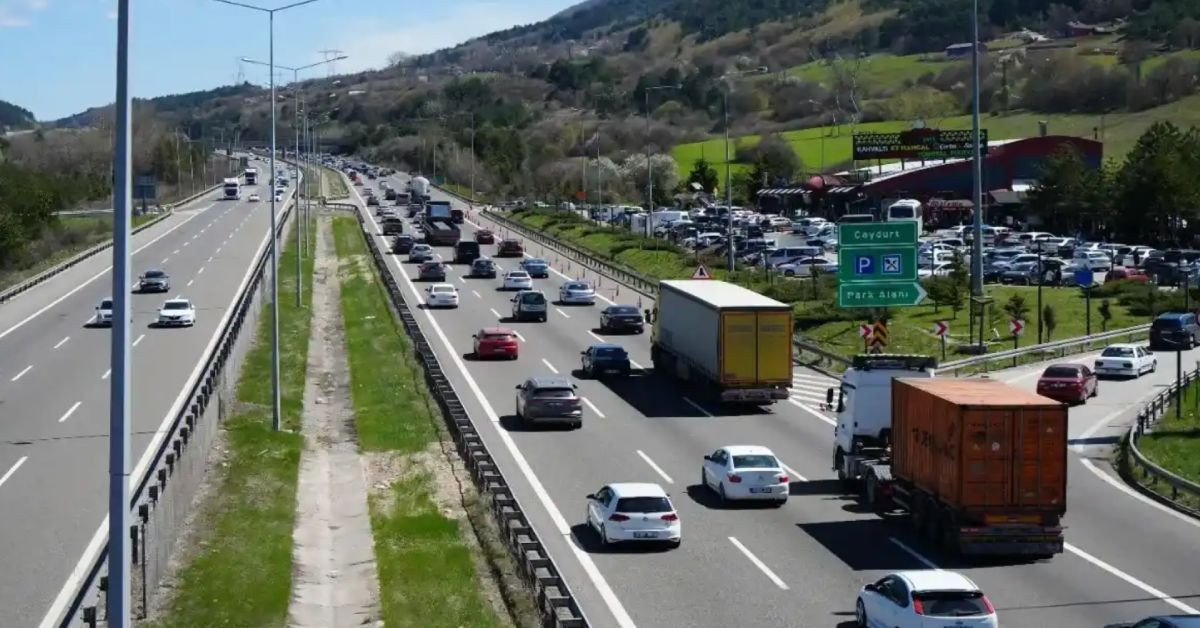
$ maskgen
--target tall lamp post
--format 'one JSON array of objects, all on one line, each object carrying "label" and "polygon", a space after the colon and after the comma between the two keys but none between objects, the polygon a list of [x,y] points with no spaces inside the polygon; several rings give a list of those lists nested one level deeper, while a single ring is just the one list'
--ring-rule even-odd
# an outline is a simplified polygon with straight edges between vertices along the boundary
[{"label": "tall lamp post", "polygon": [[[984,296],[983,267],[982,260],[983,238],[982,175],[981,171],[982,151],[980,144],[980,92],[979,69],[979,13],[978,0],[972,0],[972,111],[973,154],[972,163],[973,185],[973,204],[974,208],[971,269],[972,281],[972,296],[979,299]],[[983,349],[982,330],[983,322],[981,309],[980,316],[980,333],[979,348]]]},{"label": "tall lamp post", "polygon": [[[342,55],[306,65],[294,67],[264,62],[244,57],[240,58],[242,62],[270,67],[273,74],[275,68],[293,71],[294,113],[294,121],[293,125],[295,134],[294,177],[297,187],[297,200],[302,192],[300,185],[300,156],[301,152],[300,133],[300,91],[298,81],[298,75],[300,71],[346,59],[348,55]],[[297,240],[296,257],[297,286],[296,301],[296,307],[302,307],[302,300],[303,282],[298,280],[301,275],[301,259],[303,243],[308,239],[304,226],[309,217],[303,215],[296,223]],[[271,113],[274,115],[274,102]],[[272,204],[275,197],[272,193]],[[273,128],[272,137],[275,137]],[[274,167],[272,161],[272,173]]]},{"label": "tall lamp post", "polygon": [[734,218],[732,210],[731,166],[730,161],[729,111],[728,102],[730,90],[726,79],[749,74],[766,74],[769,70],[765,65],[756,69],[727,73],[721,77],[724,88],[722,92],[723,98],[723,117],[725,164],[725,185],[727,205],[727,239],[728,259],[727,264],[730,272],[735,271],[736,259],[736,248],[734,242]]},{"label": "tall lamp post", "polygon": [[316,2],[318,0],[303,0],[273,9],[268,9],[231,0],[212,0],[221,3],[265,13],[269,16],[269,63],[271,112],[270,135],[271,152],[269,161],[270,191],[270,224],[272,331],[272,428],[276,431],[281,430],[281,406],[280,373],[278,288],[278,241],[275,193],[276,181],[275,177],[276,139],[276,101],[274,59],[274,19],[276,13]]},{"label": "tall lamp post", "polygon": [[650,221],[654,211],[653,186],[653,174],[649,140],[650,136],[650,92],[659,90],[676,89],[681,89],[682,85],[661,85],[648,87],[644,90],[646,122],[646,149],[647,169],[648,191],[648,211],[645,222],[645,234],[648,238],[651,233],[651,228]]}]

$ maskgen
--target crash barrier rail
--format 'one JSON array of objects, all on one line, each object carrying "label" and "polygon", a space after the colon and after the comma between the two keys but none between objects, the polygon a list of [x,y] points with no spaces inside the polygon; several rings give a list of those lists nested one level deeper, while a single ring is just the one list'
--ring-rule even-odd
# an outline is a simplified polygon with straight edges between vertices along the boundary
[{"label": "crash barrier rail", "polygon": [[[95,255],[112,247],[112,241],[109,240],[88,249],[36,275],[0,292],[0,305],[35,286]],[[177,204],[164,206],[164,211],[161,215],[132,230],[131,234],[137,234],[156,225],[170,216],[173,208],[190,202],[221,187],[214,186],[182,200]]]},{"label": "crash barrier rail", "polygon": [[[131,588],[133,616],[142,620],[154,603],[159,582],[166,575],[179,529],[190,514],[192,498],[205,475],[209,450],[218,425],[230,411],[227,396],[235,393],[237,375],[248,345],[253,339],[258,310],[267,297],[258,298],[269,268],[270,246],[263,246],[249,280],[237,299],[209,354],[203,357],[203,367],[188,385],[186,400],[168,427],[155,436],[161,438],[142,476],[132,478],[130,544],[132,561]],[[73,577],[80,577],[81,581],[58,617],[47,617],[42,627],[73,628],[79,626],[95,627],[107,623],[104,613],[107,587],[107,539],[107,535],[88,547]],[[289,200],[277,224],[277,237],[283,237],[295,204]],[[242,333],[249,324],[250,334]]]},{"label": "crash barrier rail", "polygon": [[483,216],[503,227],[571,259],[575,263],[579,264],[606,278],[629,287],[640,294],[652,300],[657,300],[659,280],[618,264],[597,259],[593,252],[571,245],[537,232],[515,221],[490,211],[480,211]]},{"label": "crash barrier rail", "polygon": [[[1196,517],[1200,517],[1200,510],[1196,506],[1200,501],[1200,484],[1182,477],[1158,465],[1149,459],[1140,451],[1138,444],[1143,435],[1152,431],[1155,425],[1173,411],[1180,411],[1173,408],[1176,403],[1183,403],[1182,394],[1192,385],[1200,385],[1200,364],[1197,369],[1183,374],[1181,378],[1162,391],[1139,412],[1127,435],[1127,450],[1123,461],[1127,477],[1146,491],[1175,508]],[[1200,391],[1193,398],[1200,403]],[[1185,495],[1189,497],[1188,504],[1180,498]]]},{"label": "crash barrier rail", "polygon": [[476,429],[409,306],[395,277],[389,270],[386,261],[387,253],[381,249],[362,212],[356,212],[376,265],[385,283],[393,310],[398,316],[411,339],[416,356],[424,368],[427,384],[441,411],[461,456],[481,495],[490,496],[491,509],[509,549],[516,560],[527,583],[535,591],[543,625],[560,628],[582,628],[590,625],[555,563],[549,555]]}]

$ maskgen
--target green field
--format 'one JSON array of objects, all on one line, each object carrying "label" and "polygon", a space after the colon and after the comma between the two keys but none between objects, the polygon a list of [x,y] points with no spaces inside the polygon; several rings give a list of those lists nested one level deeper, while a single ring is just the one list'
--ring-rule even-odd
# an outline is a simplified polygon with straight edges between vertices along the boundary
[{"label": "green field", "polygon": [[[219,428],[225,432],[227,450],[221,463],[213,472],[216,487],[200,508],[195,524],[197,532],[194,544],[176,559],[182,562],[161,618],[150,625],[175,628],[226,626],[284,626],[291,590],[293,529],[296,506],[296,486],[302,438],[298,433],[307,359],[311,309],[294,307],[297,282],[295,264],[281,264],[279,274],[282,413],[283,431],[276,432],[271,429],[271,317],[264,307],[258,321],[256,343],[247,356],[238,382],[237,397],[232,413]],[[304,294],[312,294],[312,256],[303,261]],[[295,230],[291,230],[282,254],[289,260],[296,250]],[[309,247],[315,246],[315,232],[309,228]]]},{"label": "green field", "polygon": [[[1147,458],[1170,471],[1194,482],[1200,482],[1200,402],[1200,385],[1192,384],[1184,393],[1182,418],[1176,419],[1176,412],[1173,407],[1166,413],[1166,417],[1154,426],[1154,431],[1146,434],[1139,439],[1138,448]],[[1200,509],[1200,498],[1191,497],[1181,492],[1181,502],[1194,509]],[[1160,484],[1156,490],[1169,496],[1169,488]]]},{"label": "green field", "polygon": [[[903,87],[911,81],[915,81],[926,74],[936,74],[947,68],[966,63],[968,61],[950,59],[942,54],[900,55],[882,53],[871,55],[863,59],[857,79],[864,85],[868,85],[875,89],[889,89]],[[834,82],[833,66],[824,61],[813,61],[787,70],[785,75],[828,86]]]}]

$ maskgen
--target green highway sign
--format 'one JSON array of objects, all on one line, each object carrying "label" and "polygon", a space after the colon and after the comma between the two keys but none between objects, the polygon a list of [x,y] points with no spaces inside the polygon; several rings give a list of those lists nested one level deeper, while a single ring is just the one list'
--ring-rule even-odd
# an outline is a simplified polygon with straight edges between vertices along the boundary
[{"label": "green highway sign", "polygon": [[839,306],[845,308],[857,308],[907,306],[915,306],[925,299],[927,293],[918,281],[896,281],[839,285]]},{"label": "green highway sign", "polygon": [[916,305],[925,295],[918,281],[917,257],[918,227],[916,221],[895,221],[897,222],[849,223],[839,225],[839,306],[844,308],[863,307],[880,307]]},{"label": "green highway sign", "polygon": [[839,266],[838,273],[839,283],[849,283],[891,281],[915,281],[918,276],[916,245],[884,245],[867,247],[849,247],[839,246]]}]

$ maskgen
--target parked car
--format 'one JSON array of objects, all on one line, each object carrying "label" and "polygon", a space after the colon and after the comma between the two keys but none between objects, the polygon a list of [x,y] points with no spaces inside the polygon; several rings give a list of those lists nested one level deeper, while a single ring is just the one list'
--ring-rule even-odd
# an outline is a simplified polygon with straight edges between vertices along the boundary
[{"label": "parked car", "polygon": [[814,268],[819,273],[836,273],[838,269],[838,264],[821,257],[811,257],[809,258],[799,259],[776,266],[776,270],[785,276],[790,277],[794,276],[801,277],[807,277],[812,275]]},{"label": "parked car", "polygon": [[535,376],[516,386],[516,406],[515,413],[519,421],[525,426],[537,421],[546,419],[565,421],[572,428],[582,428],[582,402],[576,391],[576,386],[568,378],[560,376]]},{"label": "parked car", "polygon": [[1167,350],[1187,350],[1200,345],[1200,326],[1194,313],[1186,312],[1166,312],[1156,317],[1151,326],[1149,347],[1152,351]]},{"label": "parked car", "polygon": [[1146,283],[1150,281],[1150,276],[1136,268],[1128,267],[1115,267],[1105,275],[1105,282],[1120,280],[1126,280],[1141,283]]},{"label": "parked car", "polygon": [[1098,379],[1093,371],[1085,365],[1075,363],[1054,364],[1046,368],[1038,381],[1036,390],[1038,394],[1049,398],[1068,403],[1085,403],[1088,398],[1095,397],[1098,393]]},{"label": "parked car", "polygon": [[1094,362],[1094,370],[1097,376],[1123,376],[1135,378],[1139,377],[1144,373],[1153,373],[1157,367],[1157,358],[1144,347],[1132,344],[1114,344],[1104,349],[1101,354]]}]

